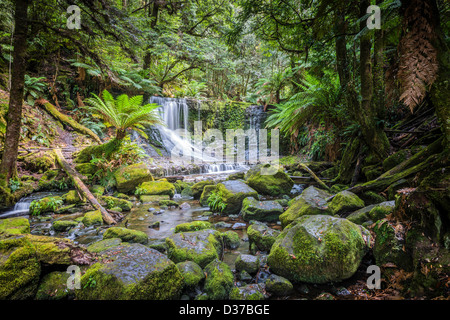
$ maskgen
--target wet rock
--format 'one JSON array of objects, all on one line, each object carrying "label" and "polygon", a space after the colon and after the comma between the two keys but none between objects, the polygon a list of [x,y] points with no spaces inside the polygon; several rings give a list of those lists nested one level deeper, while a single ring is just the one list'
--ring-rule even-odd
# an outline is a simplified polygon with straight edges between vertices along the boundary
[{"label": "wet rock", "polygon": [[245,179],[249,186],[255,190],[259,193],[266,195],[276,196],[285,194],[289,194],[294,184],[293,180],[286,174],[282,168],[277,169],[269,164],[255,166],[245,174]]},{"label": "wet rock", "polygon": [[262,223],[253,223],[248,227],[247,232],[249,239],[251,245],[255,245],[257,250],[265,252],[269,252],[276,238],[280,233],[280,231],[273,229]]},{"label": "wet rock", "polygon": [[145,163],[138,163],[123,167],[115,171],[114,175],[116,182],[116,187],[119,192],[124,193],[133,192],[137,186],[144,182],[154,180],[150,172]]},{"label": "wet rock", "polygon": [[236,249],[240,246],[240,240],[239,235],[235,232],[231,230],[225,231],[227,232],[222,233],[223,243],[224,241],[224,246],[229,249],[235,250]]},{"label": "wet rock", "polygon": [[229,298],[229,295],[234,286],[234,279],[233,274],[231,270],[227,264],[216,258],[205,266],[204,270],[206,274],[206,278],[204,288],[205,292],[210,300],[224,300]]},{"label": "wet rock", "polygon": [[258,200],[258,195],[256,191],[240,180],[230,180],[228,181],[224,181],[217,185],[217,191],[222,194],[222,201],[226,204],[226,208],[221,213],[226,215],[239,213],[242,207],[243,200],[247,197],[252,197]]},{"label": "wet rock", "polygon": [[74,291],[67,288],[67,281],[70,275],[69,273],[65,272],[54,271],[47,274],[41,279],[35,298],[37,300],[66,300],[74,296]]},{"label": "wet rock", "polygon": [[237,258],[235,262],[235,267],[237,271],[245,270],[246,271],[250,274],[257,274],[255,273],[259,270],[260,264],[260,260],[258,256],[251,255],[247,254],[240,254]]},{"label": "wet rock", "polygon": [[268,264],[273,272],[294,282],[323,283],[334,281],[340,281],[351,277],[356,271],[363,257],[370,246],[371,237],[368,230],[345,219],[322,215],[306,215],[297,219],[285,228],[276,239],[268,257]]},{"label": "wet rock", "polygon": [[264,300],[265,298],[264,294],[261,292],[265,289],[263,284],[250,284],[240,287],[234,287],[231,291],[229,295],[229,299],[232,300]]},{"label": "wet rock", "polygon": [[125,242],[135,243],[139,243],[144,244],[148,243],[148,237],[146,233],[139,231],[121,227],[111,227],[107,229],[103,235],[103,239],[118,238]]},{"label": "wet rock", "polygon": [[271,274],[268,278],[265,283],[267,292],[277,296],[284,296],[288,295],[293,292],[293,286],[291,282],[287,279],[283,277],[273,274]]},{"label": "wet rock", "polygon": [[74,227],[78,225],[78,222],[71,220],[57,220],[52,222],[52,227],[55,231],[62,232],[69,230]]},{"label": "wet rock", "polygon": [[233,225],[234,224],[223,222],[225,221],[222,221],[218,222],[214,224],[214,228],[221,229],[231,228]]},{"label": "wet rock", "polygon": [[179,207],[180,209],[185,210],[189,209],[192,207],[186,202],[185,202],[179,205]]},{"label": "wet rock", "polygon": [[232,225],[232,229],[245,229],[247,225],[244,223],[236,223]]},{"label": "wet rock", "polygon": [[[157,251],[137,243],[124,244],[102,252],[104,258],[103,263],[96,263],[91,266],[81,278],[81,286],[84,290],[76,290],[76,299],[81,300],[155,300],[178,299],[180,295],[184,282],[181,274],[175,264],[164,255]],[[95,281],[95,285],[91,284]]]},{"label": "wet rock", "polygon": [[205,277],[205,275],[202,269],[199,265],[192,261],[185,261],[176,264],[177,267],[180,271],[183,277],[185,286],[188,288],[193,288],[197,286]]},{"label": "wet rock", "polygon": [[223,243],[222,240],[221,233],[218,231],[210,229],[204,229],[204,230],[189,232],[177,233],[166,238],[166,243],[168,247],[168,257],[176,263],[182,262],[187,260],[194,261],[202,267],[204,267],[210,262],[219,257],[222,252]]},{"label": "wet rock", "polygon": [[27,218],[19,217],[12,217],[14,218],[0,219],[0,233],[5,232],[3,233],[12,234],[17,234],[30,233],[30,223],[28,219]]},{"label": "wet rock", "polygon": [[87,249],[90,252],[95,253],[99,253],[113,247],[119,246],[122,242],[123,241],[119,238],[109,238],[111,239],[101,240],[93,243],[88,246]]},{"label": "wet rock", "polygon": [[241,270],[238,274],[239,275],[239,279],[242,281],[246,282],[250,282],[251,281],[253,277],[245,270]]},{"label": "wet rock", "polygon": [[318,188],[311,186],[304,190],[302,194],[293,199],[289,203],[289,207],[284,213],[279,216],[280,221],[283,228],[296,219],[304,215],[316,215],[318,214],[322,215],[331,214],[327,204],[326,199],[332,195],[327,192]]},{"label": "wet rock", "polygon": [[124,211],[130,211],[133,205],[131,201],[110,196],[102,196],[101,201],[105,204],[108,209],[111,209],[115,207],[119,207]]},{"label": "wet rock", "polygon": [[243,200],[241,213],[245,221],[255,220],[262,221],[277,221],[279,216],[284,211],[282,206],[278,202],[274,201],[259,201],[252,197],[248,197]]},{"label": "wet rock", "polygon": [[395,201],[386,201],[381,203],[367,206],[352,213],[348,216],[346,218],[354,223],[362,225],[364,222],[371,221],[377,221],[386,217],[390,213],[394,210],[395,206]]},{"label": "wet rock", "polygon": [[103,219],[100,210],[95,210],[97,211],[92,211],[86,212],[82,220],[83,224],[87,227],[89,227],[95,225],[102,225],[103,223]]},{"label": "wet rock", "polygon": [[204,180],[196,183],[191,187],[192,195],[194,198],[195,199],[199,199],[206,185],[215,185],[214,181],[210,180]]},{"label": "wet rock", "polygon": [[152,212],[156,210],[155,208],[151,207],[147,210],[150,212]]},{"label": "wet rock", "polygon": [[329,204],[329,208],[334,215],[343,213],[347,212],[351,212],[362,208],[365,206],[364,201],[360,199],[357,195],[349,191],[342,191],[337,193],[334,197]]},{"label": "wet rock", "polygon": [[192,221],[194,222],[189,222],[180,224],[176,226],[174,232],[176,233],[183,232],[196,231],[206,229],[211,229],[212,227],[211,223],[210,223],[206,221]]},{"label": "wet rock", "polygon": [[150,181],[144,182],[138,186],[140,194],[143,195],[167,195],[171,198],[173,198],[175,191],[176,190],[174,185],[166,181],[162,180],[158,181]]},{"label": "wet rock", "polygon": [[148,227],[149,228],[159,228],[160,226],[160,221],[154,221],[156,222],[152,222]]}]

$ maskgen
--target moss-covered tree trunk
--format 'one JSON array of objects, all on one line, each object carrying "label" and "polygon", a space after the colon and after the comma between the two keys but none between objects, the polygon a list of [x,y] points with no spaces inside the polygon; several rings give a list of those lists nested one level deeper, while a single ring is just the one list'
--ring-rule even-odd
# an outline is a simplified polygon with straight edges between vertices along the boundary
[{"label": "moss-covered tree trunk", "polygon": [[0,167],[0,172],[2,184],[5,187],[9,179],[17,176],[17,163],[18,149],[21,126],[23,97],[24,93],[24,80],[26,69],[27,35],[28,26],[27,15],[30,0],[15,0],[15,13],[14,46],[12,67],[10,96],[8,112],[6,118],[7,124],[4,145],[2,160]]}]

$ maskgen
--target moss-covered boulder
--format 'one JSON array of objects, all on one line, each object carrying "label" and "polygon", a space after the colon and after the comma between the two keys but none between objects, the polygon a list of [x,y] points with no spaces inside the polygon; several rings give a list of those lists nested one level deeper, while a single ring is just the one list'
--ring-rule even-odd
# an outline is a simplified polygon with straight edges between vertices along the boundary
[{"label": "moss-covered boulder", "polygon": [[236,258],[235,263],[235,267],[237,271],[241,271],[244,270],[250,274],[256,274],[259,269],[260,265],[260,259],[258,256],[246,254],[241,254]]},{"label": "moss-covered boulder", "polygon": [[54,222],[53,220],[52,227],[53,229],[58,232],[62,232],[70,230],[72,228],[77,226],[78,224],[78,222],[71,220],[55,220]]},{"label": "moss-covered boulder", "polygon": [[183,223],[176,226],[174,231],[175,233],[184,232],[197,231],[205,229],[210,229],[212,228],[212,224],[210,222],[206,221],[193,221],[191,222]]},{"label": "moss-covered boulder", "polygon": [[216,258],[209,263],[205,266],[204,271],[206,274],[206,278],[204,286],[204,290],[210,300],[224,300],[229,298],[229,295],[234,286],[234,279],[233,274],[229,266],[225,263]]},{"label": "moss-covered boulder", "polygon": [[248,171],[245,176],[245,179],[248,185],[259,193],[266,195],[276,196],[285,194],[289,194],[294,184],[293,180],[286,174],[282,168],[276,169],[269,164],[262,165],[256,166]]},{"label": "moss-covered boulder", "polygon": [[87,251],[88,251],[92,253],[99,253],[103,251],[107,250],[113,247],[119,246],[122,242],[123,241],[119,238],[111,238],[103,240],[102,240],[95,242],[91,244],[87,247]]},{"label": "moss-covered boulder", "polygon": [[103,239],[118,238],[125,242],[145,244],[148,243],[148,238],[147,234],[141,231],[120,227],[111,227],[107,229],[103,235]]},{"label": "moss-covered boulder", "polygon": [[321,189],[317,188],[313,186],[310,186],[303,191],[302,194],[291,200],[289,204],[289,208],[282,214],[279,217],[283,228],[296,219],[304,215],[314,215],[318,214],[322,215],[331,214],[331,211],[328,206],[326,199],[332,195]]},{"label": "moss-covered boulder", "polygon": [[129,211],[132,209],[133,203],[130,201],[123,199],[118,198],[111,196],[102,196],[101,198],[101,202],[107,207],[105,208],[111,209],[117,207],[121,208],[124,211]]},{"label": "moss-covered boulder", "polygon": [[264,290],[264,286],[261,284],[250,284],[240,287],[234,287],[231,291],[229,295],[229,299],[232,300],[264,300],[265,298],[264,294],[261,292]]},{"label": "moss-covered boulder", "polygon": [[100,210],[96,210],[94,211],[90,211],[85,213],[83,219],[82,218],[82,223],[87,227],[95,225],[102,225],[103,223],[103,219]]},{"label": "moss-covered boulder", "polygon": [[70,275],[69,273],[60,271],[54,271],[47,274],[41,279],[35,298],[37,300],[65,300],[74,297],[74,291],[67,288],[67,281]]},{"label": "moss-covered boulder", "polygon": [[279,217],[284,211],[282,206],[278,202],[269,200],[267,201],[259,201],[252,197],[248,197],[243,200],[241,212],[242,216],[245,221],[255,220],[262,221],[277,221]]},{"label": "moss-covered boulder", "polygon": [[340,214],[357,210],[362,208],[365,206],[364,201],[360,199],[357,195],[349,191],[342,191],[337,193],[330,202],[328,206],[332,214]]},{"label": "moss-covered boulder", "polygon": [[159,201],[166,200],[170,200],[170,196],[168,195],[140,195],[139,199],[143,204],[154,203],[159,203]]},{"label": "moss-covered boulder", "polygon": [[125,193],[134,192],[135,188],[142,183],[148,181],[154,181],[153,177],[150,172],[149,168],[143,163],[138,163],[123,167],[118,169],[114,172],[114,176],[116,180],[116,187],[119,192]]},{"label": "moss-covered boulder", "polygon": [[41,199],[32,201],[29,208],[29,211],[31,215],[39,215],[45,213],[51,212],[55,212],[57,209],[63,205],[63,201],[61,197],[57,196],[48,196],[50,197],[45,197]]},{"label": "moss-covered boulder", "polygon": [[173,261],[177,263],[189,260],[195,262],[202,267],[204,267],[210,262],[217,258],[219,258],[222,252],[223,243],[220,232],[212,229],[207,229],[198,231],[177,233],[166,238],[167,250],[168,257]]},{"label": "moss-covered boulder", "polygon": [[273,272],[290,280],[296,282],[319,283],[336,282],[349,278],[355,273],[363,257],[369,248],[371,239],[369,231],[345,219],[324,215],[307,215],[297,219],[290,224],[280,233],[272,247],[267,262]]},{"label": "moss-covered boulder", "polygon": [[186,261],[178,263],[176,265],[180,272],[183,277],[185,287],[188,288],[192,289],[199,285],[202,280],[204,280],[205,276],[205,275],[202,269],[199,265],[192,261]]},{"label": "moss-covered boulder", "polygon": [[203,191],[201,194],[199,201],[202,206],[208,206],[208,199],[212,191],[216,189],[216,186],[214,185],[206,185],[205,187],[204,185]]},{"label": "moss-covered boulder", "polygon": [[23,300],[33,298],[37,289],[39,282],[39,278],[41,270],[41,266],[36,255],[36,250],[34,246],[26,237],[20,236],[0,240],[0,300]]},{"label": "moss-covered boulder", "polygon": [[242,207],[242,203],[244,199],[248,197],[252,197],[258,200],[258,193],[253,189],[246,184],[241,180],[231,180],[227,181],[223,181],[222,183],[217,184],[216,192],[221,195],[222,202],[225,203],[226,206],[222,212],[223,214],[227,215],[234,214],[238,214]]},{"label": "moss-covered boulder", "polygon": [[273,229],[262,223],[253,223],[248,227],[247,232],[250,244],[250,248],[255,248],[257,251],[270,252],[272,246],[275,241],[276,237],[280,234],[280,230]]},{"label": "moss-covered boulder", "polygon": [[222,233],[222,237],[224,244],[225,248],[232,249],[232,250],[237,249],[240,245],[240,240],[239,236],[235,231],[229,230],[227,231]]},{"label": "moss-covered boulder", "polygon": [[399,267],[407,270],[411,270],[412,266],[411,256],[405,251],[405,243],[406,238],[404,233],[405,229],[403,226],[397,227],[397,225],[391,224],[387,219],[382,219],[377,222],[373,228],[373,231],[375,235],[373,250],[376,264],[380,266],[387,263],[392,263]]},{"label": "moss-covered boulder", "polygon": [[80,198],[77,191],[75,190],[71,190],[65,194],[61,197],[64,202],[68,204],[78,204],[82,202],[82,198],[81,200]]},{"label": "moss-covered boulder", "polygon": [[19,217],[12,217],[14,218],[0,219],[0,236],[2,233],[13,234],[19,234],[30,233],[30,224],[28,219],[27,218]]},{"label": "moss-covered boulder", "polygon": [[105,191],[105,187],[100,185],[93,185],[90,189],[91,192],[97,197],[99,197],[103,195]]},{"label": "moss-covered boulder", "polygon": [[21,158],[18,159],[23,162],[24,169],[34,172],[39,172],[41,173],[46,171],[55,167],[55,157],[53,151],[38,151],[40,152],[32,153]]},{"label": "moss-covered boulder", "polygon": [[386,158],[383,162],[383,171],[387,171],[393,168],[402,162],[408,159],[408,150],[404,149],[402,149]]},{"label": "moss-covered boulder", "polygon": [[173,184],[166,181],[161,180],[159,181],[149,181],[141,183],[137,188],[136,192],[137,192],[141,195],[168,195],[172,199],[174,195],[176,190],[174,185]]},{"label": "moss-covered boulder", "polygon": [[79,300],[166,300],[179,298],[180,293],[183,286],[183,277],[175,264],[164,255],[157,251],[137,243],[128,244],[124,243],[102,252],[104,263],[96,263],[91,266],[81,278],[81,283],[82,290],[76,290],[76,298]]},{"label": "moss-covered boulder", "polygon": [[175,201],[171,200],[160,200],[159,202],[159,206],[172,207],[170,206],[179,207],[179,203]]},{"label": "moss-covered boulder", "polygon": [[214,181],[210,180],[204,180],[196,183],[191,187],[192,195],[194,198],[195,199],[199,199],[203,191],[205,186],[210,185],[215,185]]},{"label": "moss-covered boulder", "polygon": [[271,274],[267,279],[265,284],[266,286],[265,287],[266,291],[276,296],[284,296],[288,295],[293,292],[293,284],[287,279],[283,277],[273,274]]}]

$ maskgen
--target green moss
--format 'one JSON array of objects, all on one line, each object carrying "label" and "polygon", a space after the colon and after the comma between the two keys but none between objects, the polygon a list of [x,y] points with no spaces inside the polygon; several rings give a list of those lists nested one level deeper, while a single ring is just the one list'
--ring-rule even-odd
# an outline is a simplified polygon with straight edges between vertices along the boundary
[{"label": "green moss", "polygon": [[94,175],[97,170],[96,166],[94,164],[88,163],[79,163],[75,165],[75,170],[81,174],[86,176],[93,175]]},{"label": "green moss", "polygon": [[57,220],[52,222],[52,227],[55,231],[62,232],[69,230],[74,227],[78,225],[78,222],[71,220]]},{"label": "green moss", "polygon": [[94,158],[109,158],[111,154],[117,151],[120,147],[122,142],[120,140],[112,139],[106,143],[99,145],[92,145],[87,147],[83,149],[79,152],[74,160],[75,163],[88,163]]},{"label": "green moss", "polygon": [[58,208],[62,206],[63,202],[62,198],[58,196],[51,196],[49,197],[45,197],[39,200],[35,200],[31,202],[30,206],[29,211],[31,215],[39,215],[43,213],[51,212],[55,212]]},{"label": "green moss", "polygon": [[21,159],[24,164],[24,168],[33,172],[37,172],[41,173],[46,171],[55,167],[55,159],[54,155],[52,151],[46,152],[42,152],[32,153],[26,156]]},{"label": "green moss", "polygon": [[243,200],[241,212],[242,216],[245,221],[255,220],[262,221],[277,221],[279,217],[284,211],[282,206],[278,202],[274,201],[259,201],[252,197],[248,197]]},{"label": "green moss", "polygon": [[168,207],[173,206],[178,207],[179,205],[176,201],[170,200],[160,200],[159,202],[159,206],[164,206]]},{"label": "green moss", "polygon": [[90,189],[91,192],[98,197],[104,194],[105,190],[105,187],[104,187],[100,185],[93,185]]},{"label": "green moss", "polygon": [[70,190],[70,191],[63,195],[62,198],[65,203],[72,204],[77,204],[82,202],[82,198],[81,200],[80,198],[77,191],[75,190]]},{"label": "green moss", "polygon": [[210,300],[223,300],[229,298],[229,294],[234,286],[234,279],[233,274],[229,266],[223,262],[217,259],[215,259],[206,266],[204,270],[206,274],[206,278],[205,282],[204,289]]},{"label": "green moss", "polygon": [[194,184],[191,188],[192,192],[192,197],[193,195],[194,199],[199,199],[203,191],[205,186],[210,185],[215,185],[215,183],[213,181],[209,180],[204,180]]},{"label": "green moss", "polygon": [[210,195],[212,191],[216,189],[216,186],[214,185],[205,185],[201,194],[199,201],[202,206],[208,206],[208,198]]},{"label": "green moss", "polygon": [[0,234],[4,232],[4,233],[13,234],[19,234],[30,233],[30,224],[28,219],[27,218],[17,217],[13,217],[15,218],[0,219]]},{"label": "green moss", "polygon": [[357,195],[349,191],[342,191],[336,194],[328,206],[332,213],[333,214],[341,214],[347,212],[355,211],[355,210],[363,208],[365,206],[364,201],[360,199]]},{"label": "green moss", "polygon": [[190,261],[186,261],[178,263],[176,265],[180,272],[183,277],[184,283],[186,288],[195,288],[205,277],[205,275],[202,269],[199,265],[194,262]]},{"label": "green moss", "polygon": [[119,238],[110,238],[108,239],[107,239],[95,242],[89,245],[87,248],[88,251],[94,253],[99,253],[101,252],[117,246],[121,244],[122,240]]},{"label": "green moss", "polygon": [[106,205],[107,209],[111,209],[115,207],[119,207],[123,210],[125,211],[129,211],[131,210],[133,205],[132,202],[131,202],[127,200],[114,197],[110,196],[102,196],[101,199]]},{"label": "green moss", "polygon": [[242,207],[242,203],[244,199],[248,197],[252,197],[258,200],[258,193],[253,189],[246,185],[243,181],[239,180],[229,180],[218,184],[216,189],[218,194],[221,194],[221,201],[227,206],[221,212],[226,215],[239,213]]},{"label": "green moss", "polygon": [[36,300],[64,300],[69,298],[73,296],[73,292],[67,288],[67,281],[70,275],[69,273],[65,272],[54,271],[44,276],[41,280],[35,297]]},{"label": "green moss", "polygon": [[293,180],[286,174],[282,168],[276,170],[271,174],[265,174],[264,170],[272,169],[269,164],[261,166],[257,166],[248,171],[245,176],[245,179],[248,185],[254,189],[259,193],[267,195],[276,196],[285,194],[289,194],[294,184]]},{"label": "green moss", "polygon": [[194,222],[190,222],[179,224],[175,227],[175,233],[184,232],[196,231],[205,229],[209,229],[213,227],[212,226],[210,222],[206,221],[192,221]]},{"label": "green moss", "polygon": [[144,182],[149,181],[154,181],[153,177],[145,163],[138,163],[123,167],[115,171],[114,176],[116,180],[116,187],[118,191],[124,193],[133,192],[138,185]]},{"label": "green moss", "polygon": [[173,198],[175,191],[176,190],[174,185],[166,181],[146,181],[148,182],[144,182],[138,186],[136,190],[136,194],[143,195],[169,195],[170,198]]},{"label": "green moss", "polygon": [[92,211],[86,212],[82,220],[83,224],[87,227],[95,225],[102,225],[103,223],[103,219],[100,210],[94,210],[96,211]]},{"label": "green moss", "polygon": [[148,243],[148,237],[146,233],[140,231],[119,227],[109,227],[105,232],[102,239],[119,238],[125,242],[135,243],[139,243],[144,244]]},{"label": "green moss", "polygon": [[240,240],[239,236],[235,231],[229,230],[227,231],[222,233],[222,237],[224,244],[225,247],[233,250],[239,247],[240,245]]},{"label": "green moss", "polygon": [[386,158],[383,162],[383,167],[384,171],[387,171],[391,169],[407,159],[408,155],[408,150],[404,149],[403,149]]},{"label": "green moss", "polygon": [[252,285],[247,285],[243,287],[234,287],[231,291],[229,295],[229,299],[232,300],[264,300],[264,294],[261,292],[262,288],[257,284],[250,284]]},{"label": "green moss", "polygon": [[274,243],[276,238],[280,233],[280,231],[271,228],[264,224],[260,223],[253,223],[248,227],[247,232],[250,244],[254,244],[260,252],[261,251],[266,252],[270,252],[271,248]]}]

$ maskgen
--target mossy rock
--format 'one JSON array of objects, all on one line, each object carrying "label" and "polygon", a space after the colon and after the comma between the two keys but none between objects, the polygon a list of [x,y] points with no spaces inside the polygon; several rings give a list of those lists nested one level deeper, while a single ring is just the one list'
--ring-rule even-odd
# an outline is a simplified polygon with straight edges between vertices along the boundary
[{"label": "mossy rock", "polygon": [[118,191],[123,193],[134,192],[135,188],[142,183],[148,181],[154,181],[153,177],[145,163],[138,163],[123,167],[119,169],[114,172],[114,176],[116,180],[116,187]]},{"label": "mossy rock", "polygon": [[174,231],[175,233],[184,232],[197,231],[205,229],[210,229],[212,228],[212,224],[210,222],[206,221],[192,221],[194,222],[190,222],[179,224],[176,226]]},{"label": "mossy rock", "polygon": [[110,239],[101,240],[93,243],[88,246],[87,249],[89,252],[96,253],[100,253],[113,247],[120,246],[118,245],[122,244],[122,240],[119,238],[108,238]]},{"label": "mossy rock", "polygon": [[269,164],[262,165],[256,166],[248,171],[245,176],[245,179],[248,185],[259,193],[266,195],[277,196],[285,194],[289,194],[294,184],[293,180],[286,174],[282,168],[276,169]]},{"label": "mossy rock", "polygon": [[337,282],[351,277],[357,270],[363,257],[370,247],[371,236],[368,230],[345,219],[324,215],[306,215],[295,220],[284,229],[277,238],[271,249],[267,262],[273,272],[294,282],[320,283]]},{"label": "mossy rock", "polygon": [[204,229],[204,230],[188,232],[177,233],[166,238],[166,242],[168,249],[168,256],[173,262],[177,263],[189,260],[195,262],[202,267],[205,267],[207,264],[220,256],[222,252],[223,243],[220,232],[212,229]]},{"label": "mossy rock", "polygon": [[407,160],[409,152],[405,149],[402,149],[386,158],[383,162],[383,171],[387,171],[393,168],[404,161]]},{"label": "mossy rock", "polygon": [[55,185],[57,177],[60,172],[60,170],[56,169],[51,169],[46,171],[38,181],[38,189],[42,191],[47,190],[51,190],[55,189]]},{"label": "mossy rock", "polygon": [[265,252],[270,252],[271,248],[280,232],[279,230],[273,229],[262,223],[253,223],[248,227],[247,232],[250,244],[251,248],[254,244],[258,250]]},{"label": "mossy rock", "polygon": [[53,151],[42,151],[25,156],[21,160],[24,165],[24,169],[34,172],[44,172],[55,167],[55,157]]},{"label": "mossy rock", "polygon": [[111,227],[107,229],[103,235],[103,239],[118,238],[125,242],[145,244],[148,243],[148,238],[147,234],[141,231],[120,227]]},{"label": "mossy rock", "polygon": [[384,196],[377,193],[373,191],[367,191],[360,195],[360,197],[366,204],[367,205],[380,203],[386,201],[386,199]]},{"label": "mossy rock", "polygon": [[54,271],[47,274],[41,279],[35,298],[37,300],[66,300],[74,297],[74,291],[67,288],[67,281],[70,275],[69,273],[65,272],[58,271]]},{"label": "mossy rock", "polygon": [[183,262],[177,263],[176,265],[180,272],[183,277],[185,287],[190,288],[194,288],[199,285],[201,281],[205,279],[205,275],[202,269],[199,265],[192,261],[185,261]]},{"label": "mossy rock", "polygon": [[215,185],[214,181],[210,180],[206,180],[195,183],[191,188],[193,198],[195,199],[199,199],[203,191],[205,186],[210,185]]},{"label": "mossy rock", "polygon": [[350,212],[363,208],[365,206],[364,201],[360,199],[357,195],[349,191],[342,191],[337,194],[334,197],[328,205],[329,208],[334,215],[343,213]]},{"label": "mossy rock", "polygon": [[36,254],[36,247],[25,237],[19,236],[0,240],[0,300],[23,300],[33,298],[37,289],[39,282],[39,278],[41,271],[41,266]]},{"label": "mossy rock", "polygon": [[128,244],[124,243],[102,252],[106,262],[93,264],[81,278],[80,284],[83,289],[75,291],[77,300],[163,300],[178,299],[183,285],[183,277],[175,264],[164,255],[157,251],[141,244],[135,243]]},{"label": "mossy rock", "polygon": [[332,195],[326,191],[320,189],[313,186],[310,186],[303,191],[301,195],[298,196],[290,201],[289,207],[284,213],[279,216],[280,221],[283,228],[296,219],[304,215],[314,215],[318,214],[322,215],[327,214],[331,214],[331,211],[328,206],[326,199]]},{"label": "mossy rock", "polygon": [[166,181],[146,181],[148,182],[144,182],[138,186],[139,194],[142,195],[167,195],[171,198],[173,198],[175,191],[176,190],[174,185]]},{"label": "mossy rock", "polygon": [[342,184],[335,184],[330,187],[330,192],[333,193],[338,193],[344,190],[348,189],[348,185]]},{"label": "mossy rock", "polygon": [[100,185],[93,185],[90,189],[91,192],[98,197],[103,195],[105,191],[105,187],[104,187]]},{"label": "mossy rock", "polygon": [[216,185],[206,185],[205,187],[204,185],[203,191],[201,194],[199,201],[201,205],[205,207],[208,206],[208,198],[210,195],[212,191],[216,189]]},{"label": "mossy rock", "polygon": [[33,200],[30,205],[29,211],[31,215],[39,215],[45,213],[51,212],[55,212],[58,208],[62,206],[63,202],[63,201],[62,197],[58,196],[50,196],[37,200]]},{"label": "mossy rock", "polygon": [[0,236],[2,233],[11,234],[29,234],[30,232],[30,224],[28,219],[27,218],[19,217],[14,217],[12,218],[0,219]]},{"label": "mossy rock", "polygon": [[235,263],[235,267],[237,271],[241,271],[244,270],[253,275],[257,273],[259,269],[260,265],[260,260],[258,256],[254,255],[246,254],[242,254],[242,253],[236,258]]},{"label": "mossy rock", "polygon": [[78,204],[82,202],[82,198],[81,200],[80,198],[77,191],[75,190],[71,190],[65,194],[61,197],[64,202],[68,204]]},{"label": "mossy rock", "polygon": [[169,200],[160,200],[159,202],[159,206],[163,206],[170,207],[172,206],[177,207],[179,206],[179,203],[175,202],[177,201]]},{"label": "mossy rock", "polygon": [[75,170],[79,173],[86,176],[94,175],[98,169],[97,168],[94,164],[88,163],[79,163],[75,165]]},{"label": "mossy rock", "polygon": [[119,207],[124,211],[129,211],[131,210],[133,205],[132,202],[127,200],[118,198],[111,196],[102,196],[101,199],[104,204],[105,202],[107,209],[111,209],[115,207]]},{"label": "mossy rock", "polygon": [[54,222],[53,220],[52,227],[53,229],[58,232],[64,232],[69,230],[72,228],[77,226],[78,224],[78,222],[71,220],[55,220]]},{"label": "mossy rock", "polygon": [[240,287],[234,287],[231,291],[229,295],[229,299],[232,300],[249,300],[247,301],[256,300],[264,300],[265,298],[264,293],[263,295],[262,290],[265,288],[260,284],[251,284]]},{"label": "mossy rock", "polygon": [[141,195],[139,198],[142,203],[155,203],[164,200],[170,200],[170,196],[168,195]]},{"label": "mossy rock", "polygon": [[367,181],[370,181],[375,179],[380,176],[383,172],[381,167],[378,165],[370,165],[372,166],[367,166],[362,168],[361,170],[365,177],[366,177]]},{"label": "mossy rock", "polygon": [[210,300],[224,300],[229,298],[229,295],[234,286],[234,279],[233,274],[229,266],[225,263],[216,258],[209,263],[205,266],[204,271],[206,274],[206,278],[204,286],[204,290]]},{"label": "mossy rock", "polygon": [[100,210],[96,210],[94,211],[90,211],[85,213],[83,219],[82,218],[82,223],[87,227],[95,225],[102,225],[103,223],[103,218],[101,213]]},{"label": "mossy rock", "polygon": [[222,237],[224,244],[225,248],[227,248],[233,250],[237,249],[240,245],[240,240],[239,236],[235,231],[229,230],[227,231],[222,233]]},{"label": "mossy rock", "polygon": [[253,189],[246,184],[241,180],[231,180],[227,181],[224,181],[218,184],[216,190],[222,194],[222,200],[226,207],[221,212],[226,215],[234,214],[238,214],[242,207],[242,203],[246,197],[252,197],[258,200],[258,193]]},{"label": "mossy rock", "polygon": [[412,267],[412,263],[410,255],[404,250],[405,240],[403,236],[398,236],[395,227],[396,226],[391,224],[388,220],[384,219],[378,221],[372,229],[375,235],[375,240],[373,248],[373,253],[375,258],[376,264],[380,266],[387,263],[392,263],[401,268],[410,271]]},{"label": "mossy rock", "polygon": [[238,172],[230,174],[227,178],[227,180],[233,180],[244,179],[245,177],[245,172]]},{"label": "mossy rock", "polygon": [[284,212],[283,208],[278,202],[269,200],[267,201],[259,201],[252,197],[248,197],[243,200],[241,212],[242,216],[245,221],[255,220],[262,221],[268,221],[270,222],[279,220],[279,215]]},{"label": "mossy rock", "polygon": [[108,159],[110,155],[119,149],[121,145],[121,140],[112,139],[104,144],[98,145],[92,145],[85,148],[79,151],[76,156],[74,160],[75,163],[88,163],[94,158],[103,158]]},{"label": "mossy rock", "polygon": [[287,279],[283,277],[273,274],[271,274],[267,279],[265,285],[266,283],[265,289],[270,293],[276,296],[285,296],[291,294],[293,291],[293,284]]}]

